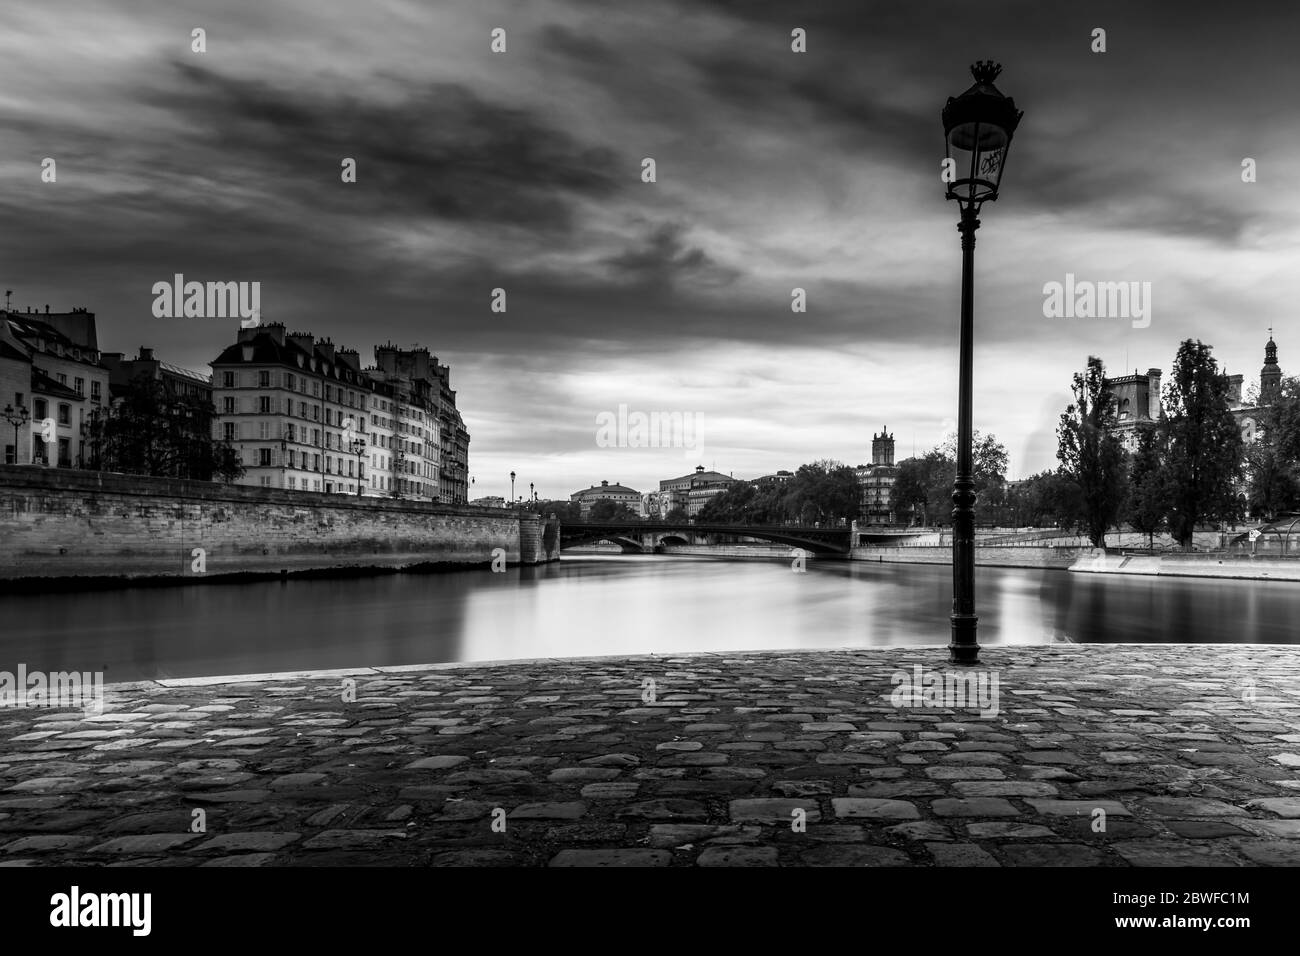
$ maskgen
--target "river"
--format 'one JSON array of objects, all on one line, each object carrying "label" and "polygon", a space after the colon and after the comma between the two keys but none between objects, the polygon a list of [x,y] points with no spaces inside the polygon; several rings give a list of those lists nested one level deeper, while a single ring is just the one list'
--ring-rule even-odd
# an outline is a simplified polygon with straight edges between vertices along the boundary
[{"label": "river", "polygon": [[[107,682],[326,668],[574,656],[947,643],[952,574],[947,566],[809,560],[806,573],[795,573],[787,561],[736,561],[664,555],[580,555],[540,567],[326,580],[298,580],[0,597],[0,670],[102,671]],[[1055,641],[1091,642],[1300,643],[1296,620],[1300,583],[1104,576],[982,567],[975,569],[981,644],[1031,644]]]}]

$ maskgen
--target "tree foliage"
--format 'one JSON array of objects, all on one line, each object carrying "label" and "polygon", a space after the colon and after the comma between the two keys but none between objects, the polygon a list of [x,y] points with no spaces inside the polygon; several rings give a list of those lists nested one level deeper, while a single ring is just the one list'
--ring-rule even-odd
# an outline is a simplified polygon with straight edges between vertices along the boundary
[{"label": "tree foliage", "polygon": [[229,443],[212,438],[212,427],[215,411],[213,404],[194,395],[175,395],[159,380],[141,376],[131,382],[108,410],[93,417],[89,428],[95,466],[103,470],[132,474],[193,479],[232,481],[242,476],[245,470],[236,451]]},{"label": "tree foliage", "polygon": [[1195,528],[1201,523],[1236,519],[1239,509],[1235,486],[1242,473],[1243,446],[1240,432],[1229,405],[1227,380],[1220,372],[1209,346],[1199,341],[1186,340],[1180,345],[1162,401],[1166,447],[1164,470],[1168,496],[1166,518],[1171,534],[1184,547],[1190,546]]},{"label": "tree foliage", "polygon": [[1117,522],[1124,498],[1126,471],[1125,453],[1121,442],[1113,430],[1116,424],[1115,398],[1105,386],[1105,368],[1100,358],[1089,356],[1085,372],[1074,374],[1072,386],[1074,401],[1061,416],[1058,426],[1058,457],[1064,475],[1074,482],[1080,490],[1081,518],[1083,529],[1095,547],[1103,547],[1105,534]]}]

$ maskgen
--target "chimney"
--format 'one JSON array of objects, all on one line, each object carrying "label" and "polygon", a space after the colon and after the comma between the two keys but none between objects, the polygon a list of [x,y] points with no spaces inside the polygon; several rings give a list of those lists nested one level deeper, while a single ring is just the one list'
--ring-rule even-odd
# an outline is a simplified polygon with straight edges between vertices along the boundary
[{"label": "chimney", "polygon": [[49,315],[50,309],[50,308],[49,304],[45,304],[45,314]]},{"label": "chimney", "polygon": [[609,483],[608,482],[607,480],[602,480],[601,485],[603,487],[607,487]]},{"label": "chimney", "polygon": [[1149,382],[1149,408],[1148,413],[1150,420],[1159,420],[1161,407],[1160,400],[1160,389],[1162,373],[1159,368],[1150,368],[1147,373]]},{"label": "chimney", "polygon": [[335,345],[330,338],[326,338],[318,342],[316,346],[317,350],[320,351],[327,361],[334,362]]},{"label": "chimney", "polygon": [[139,352],[138,360],[143,361],[152,361],[154,357],[152,348],[140,347]]},{"label": "chimney", "polygon": [[314,335],[307,333],[303,333],[295,332],[288,335],[288,341],[298,346],[310,355],[313,353],[314,345]]}]

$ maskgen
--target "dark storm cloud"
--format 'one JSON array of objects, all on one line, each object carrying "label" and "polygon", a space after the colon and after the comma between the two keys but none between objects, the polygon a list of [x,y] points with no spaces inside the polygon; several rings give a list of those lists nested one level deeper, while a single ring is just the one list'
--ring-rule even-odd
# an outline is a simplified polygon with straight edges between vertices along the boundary
[{"label": "dark storm cloud", "polygon": [[632,286],[639,294],[649,290],[670,290],[678,283],[691,283],[697,287],[729,284],[740,275],[740,270],[719,266],[700,248],[690,246],[684,239],[682,225],[666,223],[657,227],[634,247],[603,259],[616,282]]},{"label": "dark storm cloud", "polygon": [[342,157],[358,160],[357,188],[348,193],[373,216],[441,217],[456,222],[508,223],[542,231],[572,227],[572,196],[606,198],[616,190],[616,155],[604,146],[584,144],[523,108],[489,102],[464,85],[449,82],[420,85],[394,101],[276,89],[264,83],[227,76],[180,61],[172,65],[179,83],[150,93],[145,100],[180,115],[203,116],[203,126],[191,127],[194,147],[206,146],[234,156],[239,174],[258,169],[271,187],[307,196],[313,183],[337,184]]}]

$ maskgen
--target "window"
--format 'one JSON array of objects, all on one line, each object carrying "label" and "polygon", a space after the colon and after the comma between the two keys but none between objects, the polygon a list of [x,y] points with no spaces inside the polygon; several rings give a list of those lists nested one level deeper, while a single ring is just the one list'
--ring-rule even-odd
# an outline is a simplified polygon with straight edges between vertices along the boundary
[{"label": "window", "polygon": [[271,374],[269,370],[259,370],[258,386],[263,388],[270,387],[270,382]]},{"label": "window", "polygon": [[236,441],[236,424],[231,422],[223,423],[223,440],[230,442]]},{"label": "window", "polygon": [[64,373],[58,373],[57,377],[59,384],[67,386],[67,375]]},{"label": "window", "polygon": [[270,437],[269,431],[270,423],[263,421],[258,423],[259,425],[259,433],[258,437],[264,441]]},{"label": "window", "polygon": [[325,425],[332,425],[333,423],[332,409],[326,407],[325,412]]},{"label": "window", "polygon": [[58,466],[66,468],[71,466],[70,453],[70,440],[66,438],[60,438],[58,441]]},{"label": "window", "polygon": [[270,476],[261,476],[260,483],[262,487],[270,487]]},{"label": "window", "polygon": [[326,460],[325,471],[326,474],[333,474],[333,460],[332,456],[326,456]]},{"label": "window", "polygon": [[313,420],[320,421],[320,406],[316,405],[312,405]]},{"label": "window", "polygon": [[74,381],[75,390],[79,396],[84,396],[85,392],[85,380],[81,377],[77,377]]},{"label": "window", "polygon": [[223,375],[223,388],[231,388],[235,387],[235,374],[231,371],[226,371],[222,373]]},{"label": "window", "polygon": [[312,445],[320,445],[320,433],[319,429],[312,429]]},{"label": "window", "polygon": [[292,416],[293,412],[293,403],[292,399],[285,399],[284,415],[288,416]]},{"label": "window", "polygon": [[288,488],[291,490],[296,490],[296,478],[293,476],[289,476],[288,481]]},{"label": "window", "polygon": [[6,444],[5,447],[5,464],[16,464],[16,450],[14,445]]},{"label": "window", "polygon": [[[319,472],[321,467],[320,458],[320,454],[313,454],[313,469]],[[319,480],[316,484],[316,489],[319,490]]]},{"label": "window", "polygon": [[271,466],[271,449],[267,448],[262,448],[258,449],[259,455],[258,465],[262,467],[267,467]]},{"label": "window", "polygon": [[299,401],[299,417],[306,418],[308,417],[306,403]]},{"label": "window", "polygon": [[291,373],[285,372],[283,378],[285,388],[291,391],[294,389],[294,382],[295,376]]},{"label": "window", "polygon": [[70,405],[66,403],[60,403],[58,407],[58,423],[62,425],[66,425],[70,424]]},{"label": "window", "polygon": [[313,483],[315,491],[320,492],[320,480],[316,479]]},{"label": "window", "polygon": [[312,386],[312,393],[313,397],[320,397],[320,382],[316,381],[313,381]]},{"label": "window", "polygon": [[235,401],[234,397],[223,397],[223,414],[234,414],[236,410]]},{"label": "window", "polygon": [[287,424],[285,427],[285,438],[291,442],[295,441],[296,432],[294,424]]},{"label": "window", "polygon": [[271,414],[271,396],[259,396],[259,414]]},{"label": "window", "polygon": [[48,417],[48,408],[46,400],[42,399],[35,399],[33,405],[34,412],[33,419],[40,420]]}]

